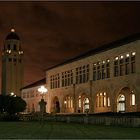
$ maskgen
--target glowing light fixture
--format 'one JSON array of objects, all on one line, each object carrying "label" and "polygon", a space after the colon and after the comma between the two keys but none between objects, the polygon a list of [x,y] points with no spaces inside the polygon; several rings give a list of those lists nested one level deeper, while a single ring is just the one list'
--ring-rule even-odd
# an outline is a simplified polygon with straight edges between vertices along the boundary
[{"label": "glowing light fixture", "polygon": [[133,52],[132,55],[134,56],[136,53],[137,52]]},{"label": "glowing light fixture", "polygon": [[104,64],[105,62],[106,61],[101,62]]},{"label": "glowing light fixture", "polygon": [[108,62],[110,62],[109,58],[107,61]]},{"label": "glowing light fixture", "polygon": [[14,30],[12,27],[11,32],[15,32],[15,28]]},{"label": "glowing light fixture", "polygon": [[118,57],[116,57],[115,60],[118,60]]},{"label": "glowing light fixture", "polygon": [[126,54],[126,57],[129,57],[129,54]]},{"label": "glowing light fixture", "polygon": [[38,88],[38,93],[39,91],[43,99],[43,95],[48,91],[47,88],[44,87],[44,86],[40,86],[42,87]]}]

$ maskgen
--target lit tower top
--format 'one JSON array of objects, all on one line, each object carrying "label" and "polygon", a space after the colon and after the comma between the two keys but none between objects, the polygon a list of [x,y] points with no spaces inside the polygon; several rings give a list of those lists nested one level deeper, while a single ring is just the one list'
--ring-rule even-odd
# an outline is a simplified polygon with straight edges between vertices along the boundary
[{"label": "lit tower top", "polygon": [[10,33],[7,35],[6,40],[15,39],[16,40],[20,40],[18,35],[15,33],[15,29],[13,28],[12,28]]}]

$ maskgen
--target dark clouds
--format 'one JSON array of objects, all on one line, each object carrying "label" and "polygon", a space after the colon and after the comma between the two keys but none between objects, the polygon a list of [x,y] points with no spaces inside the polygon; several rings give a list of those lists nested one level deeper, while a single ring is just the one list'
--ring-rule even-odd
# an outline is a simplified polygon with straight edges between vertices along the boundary
[{"label": "dark clouds", "polygon": [[25,79],[25,85],[37,80],[45,76],[44,69],[48,68],[65,60],[73,57],[105,43],[107,43],[133,33],[140,32],[140,2],[0,2],[0,45],[2,51],[3,43],[5,37],[9,32],[9,30],[13,25],[19,35],[22,42],[22,47],[25,53],[24,55],[25,71],[24,75]]}]

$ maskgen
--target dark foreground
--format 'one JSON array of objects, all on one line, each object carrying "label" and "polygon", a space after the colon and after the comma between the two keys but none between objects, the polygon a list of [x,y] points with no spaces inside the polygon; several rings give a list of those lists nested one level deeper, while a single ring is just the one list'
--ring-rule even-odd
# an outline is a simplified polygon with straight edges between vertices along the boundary
[{"label": "dark foreground", "polygon": [[107,139],[111,138],[118,139],[130,139],[139,138],[140,140],[140,128],[136,128],[112,126],[91,125],[87,124],[76,124],[68,123],[50,122],[46,122],[42,123],[38,122],[0,122],[0,139],[8,138],[13,139],[39,139],[43,138],[48,139],[46,138],[53,139],[78,139],[101,139],[99,138]]}]

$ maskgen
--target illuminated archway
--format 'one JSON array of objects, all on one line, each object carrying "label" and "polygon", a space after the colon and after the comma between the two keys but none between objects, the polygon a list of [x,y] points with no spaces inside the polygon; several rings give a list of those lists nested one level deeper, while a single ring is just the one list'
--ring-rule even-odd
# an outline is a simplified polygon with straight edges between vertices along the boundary
[{"label": "illuminated archway", "polygon": [[84,113],[88,113],[89,111],[89,98],[85,97],[87,98],[84,98],[83,103],[83,111]]},{"label": "illuminated archway", "polygon": [[125,96],[121,94],[120,96],[119,94],[118,101],[117,112],[125,112]]}]

